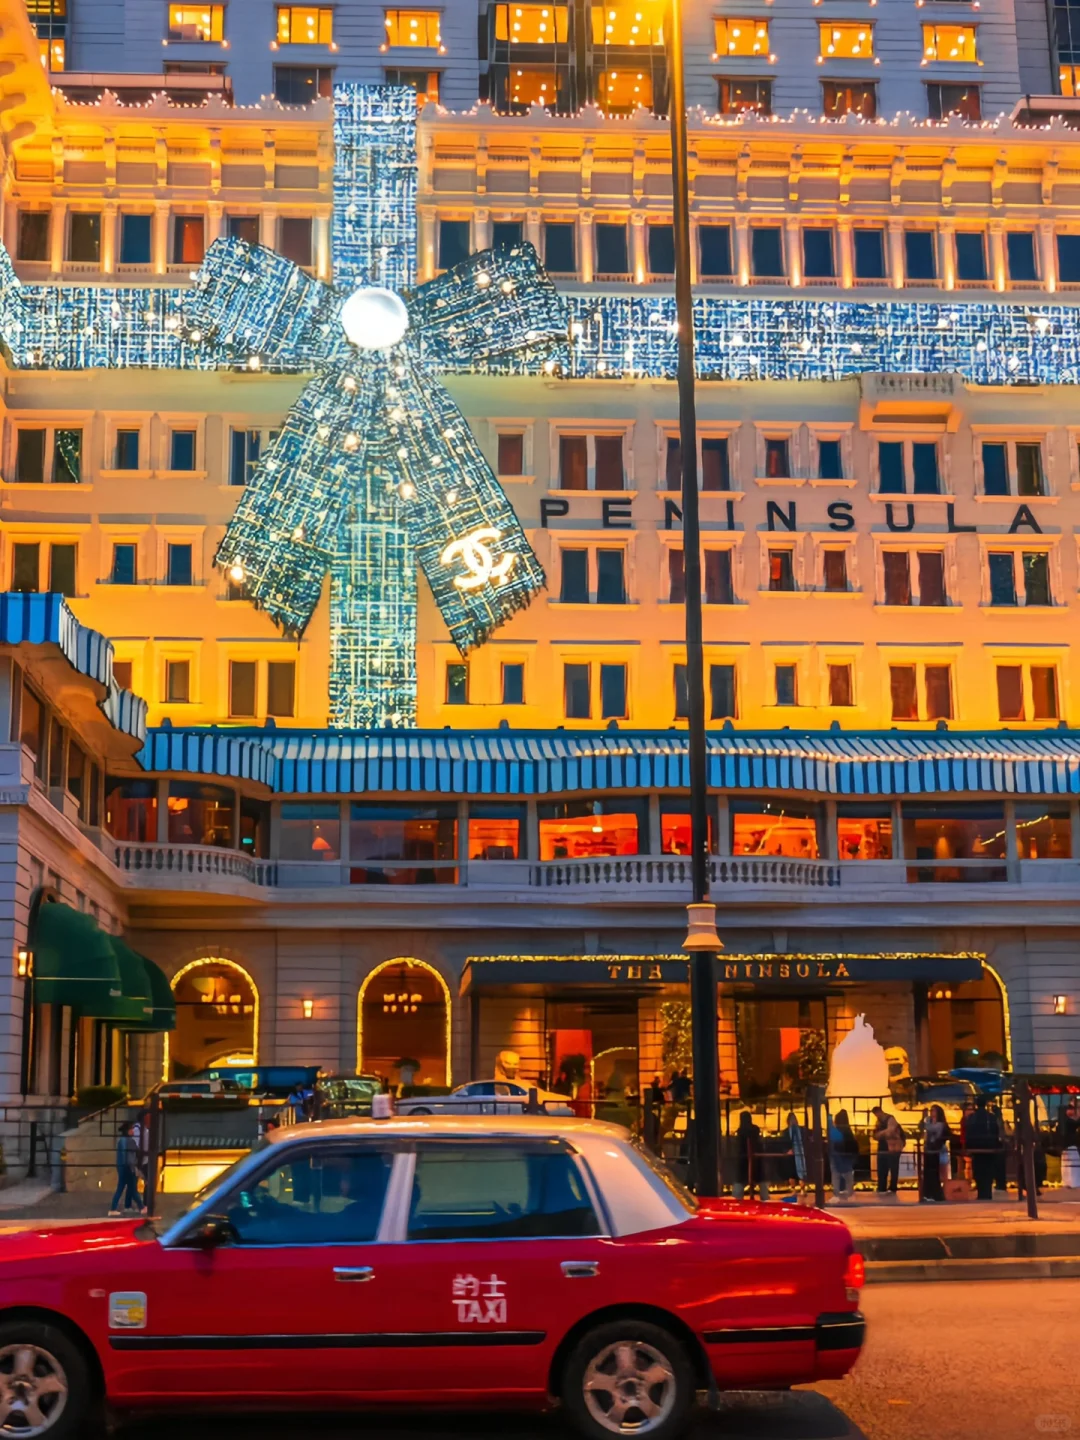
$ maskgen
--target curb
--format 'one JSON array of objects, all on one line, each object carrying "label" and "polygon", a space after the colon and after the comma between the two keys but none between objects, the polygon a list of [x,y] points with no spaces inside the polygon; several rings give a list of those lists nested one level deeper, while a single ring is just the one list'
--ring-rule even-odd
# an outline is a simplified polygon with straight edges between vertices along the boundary
[{"label": "curb", "polygon": [[948,1259],[932,1261],[867,1261],[865,1268],[866,1284],[944,1281],[985,1281],[1080,1278],[1080,1257],[1041,1258],[1012,1257],[992,1260],[978,1259]]}]

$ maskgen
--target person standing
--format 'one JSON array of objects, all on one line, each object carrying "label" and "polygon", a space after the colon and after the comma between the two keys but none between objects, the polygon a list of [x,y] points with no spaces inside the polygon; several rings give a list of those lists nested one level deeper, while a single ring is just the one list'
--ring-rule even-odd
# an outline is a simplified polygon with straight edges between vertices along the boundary
[{"label": "person standing", "polygon": [[805,1193],[807,1184],[807,1173],[806,1150],[804,1133],[794,1113],[788,1112],[785,1136],[786,1143],[785,1158],[787,1162],[787,1174],[785,1178],[794,1183],[796,1196],[800,1197]]},{"label": "person standing", "polygon": [[828,1136],[830,1167],[835,1201],[839,1204],[849,1203],[853,1199],[855,1162],[858,1155],[858,1141],[851,1128],[848,1111],[841,1109],[828,1125]]},{"label": "person standing", "polygon": [[760,1200],[767,1201],[769,1197],[769,1185],[764,1176],[764,1158],[762,1153],[760,1128],[754,1123],[751,1113],[745,1110],[740,1113],[736,1137],[736,1179],[732,1186],[734,1198],[741,1201],[749,1188],[752,1196],[755,1185]]},{"label": "person standing", "polygon": [[881,1106],[874,1106],[871,1111],[875,1121],[873,1137],[877,1150],[877,1193],[896,1197],[898,1187],[900,1156],[906,1144],[906,1136],[893,1115],[886,1115]]},{"label": "person standing", "polygon": [[936,1104],[931,1106],[928,1115],[924,1116],[921,1126],[924,1138],[923,1199],[933,1203],[944,1203],[945,1199],[942,1182],[942,1162],[948,1158],[951,1133],[942,1107]]},{"label": "person standing", "polygon": [[981,1095],[976,1098],[974,1111],[968,1116],[965,1131],[965,1147],[971,1159],[972,1174],[976,1187],[978,1201],[992,1201],[1000,1141],[997,1123],[993,1114],[989,1111],[986,1097]]},{"label": "person standing", "polygon": [[131,1123],[122,1121],[118,1130],[115,1159],[118,1182],[108,1214],[116,1217],[122,1213],[121,1202],[125,1211],[132,1207],[137,1211],[142,1210],[138,1188],[138,1146],[131,1132]]}]

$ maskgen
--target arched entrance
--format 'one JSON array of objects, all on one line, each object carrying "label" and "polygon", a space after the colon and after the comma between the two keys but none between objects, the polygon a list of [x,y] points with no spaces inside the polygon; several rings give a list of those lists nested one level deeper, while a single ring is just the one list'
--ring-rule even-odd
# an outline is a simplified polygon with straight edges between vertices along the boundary
[{"label": "arched entrance", "polygon": [[968,1067],[1011,1069],[1011,1038],[1009,1032],[1009,1016],[1005,987],[996,972],[984,962],[980,979],[952,984],[936,983],[929,987],[928,1002],[931,1071],[935,1072]]},{"label": "arched entrance", "polygon": [[211,957],[192,962],[181,969],[172,981],[177,1017],[175,1031],[169,1036],[165,1070],[167,1078],[182,1079],[216,1063],[257,1063],[259,993],[250,975],[234,961]]},{"label": "arched entrance", "polygon": [[394,1083],[443,1086],[450,1084],[450,1027],[451,1005],[449,988],[440,973],[425,962],[410,958],[395,958],[378,967],[363,981],[358,998],[357,1067],[359,1073],[375,1073]]}]

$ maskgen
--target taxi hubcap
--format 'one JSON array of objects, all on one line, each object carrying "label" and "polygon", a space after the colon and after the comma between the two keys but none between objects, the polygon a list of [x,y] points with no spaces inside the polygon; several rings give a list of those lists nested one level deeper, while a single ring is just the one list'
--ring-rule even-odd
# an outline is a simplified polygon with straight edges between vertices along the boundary
[{"label": "taxi hubcap", "polygon": [[587,1368],[584,1379],[584,1395],[590,1415],[604,1428],[613,1434],[630,1435],[646,1434],[658,1428],[671,1412],[676,1400],[676,1380],[671,1364],[663,1354],[651,1345],[627,1340],[608,1345],[594,1357]]},{"label": "taxi hubcap", "polygon": [[59,1362],[47,1351],[35,1345],[26,1344],[7,1346],[0,1350],[0,1436],[32,1437],[46,1434],[58,1420],[66,1405],[68,1394],[67,1379]]}]

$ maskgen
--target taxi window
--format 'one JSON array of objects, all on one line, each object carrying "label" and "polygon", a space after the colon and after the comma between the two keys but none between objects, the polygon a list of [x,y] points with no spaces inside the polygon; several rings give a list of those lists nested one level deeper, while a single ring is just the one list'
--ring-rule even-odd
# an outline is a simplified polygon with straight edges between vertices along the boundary
[{"label": "taxi window", "polygon": [[392,1154],[369,1148],[350,1150],[291,1152],[279,1162],[260,1172],[226,1198],[222,1211],[233,1226],[239,1245],[306,1245],[369,1242],[376,1238],[393,1160]]},{"label": "taxi window", "polygon": [[409,1240],[582,1237],[597,1234],[600,1227],[572,1156],[561,1150],[492,1145],[461,1147],[447,1145],[419,1151],[407,1225]]}]

